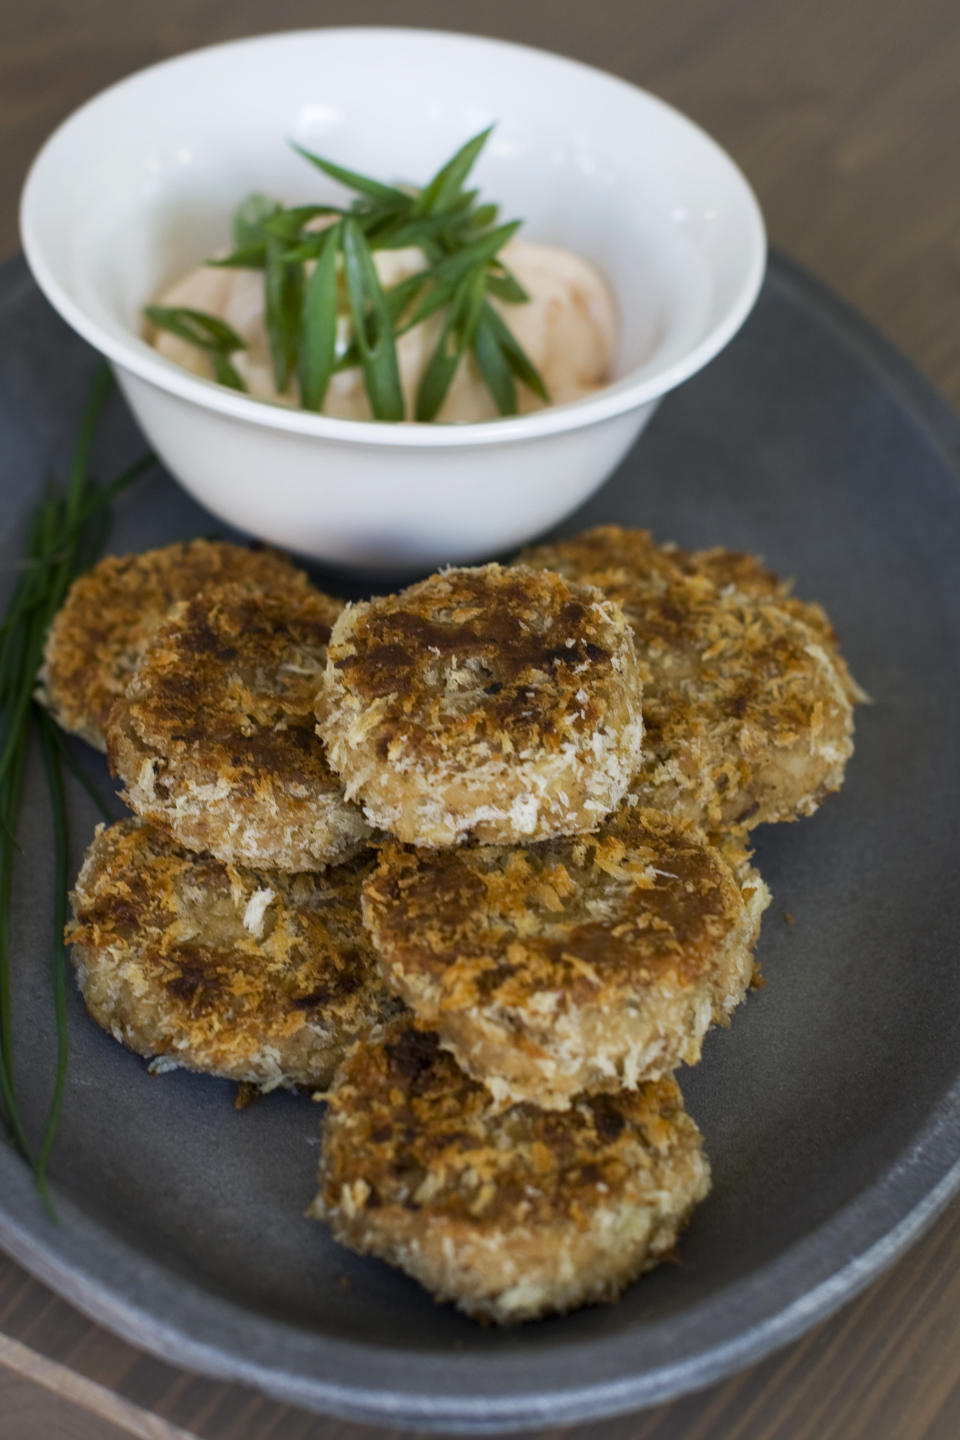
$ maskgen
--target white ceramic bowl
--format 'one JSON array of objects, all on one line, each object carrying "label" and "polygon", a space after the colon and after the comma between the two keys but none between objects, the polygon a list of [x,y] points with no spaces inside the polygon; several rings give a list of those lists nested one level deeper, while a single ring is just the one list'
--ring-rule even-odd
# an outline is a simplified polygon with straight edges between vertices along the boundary
[{"label": "white ceramic bowl", "polygon": [[[170,470],[207,509],[254,535],[335,564],[398,570],[476,559],[518,544],[558,521],[596,489],[621,459],[664,394],[702,367],[731,339],[754,303],[765,263],[765,231],[754,196],[734,163],[705,133],[663,102],[618,79],[557,56],[493,40],[427,31],[371,28],[290,32],[211,47],[149,68],[107,90],[72,115],[41,149],[25,184],[20,222],[27,259],[48,299],[74,328],[109,359],[144,431]],[[425,177],[467,137],[495,120],[497,126],[475,172],[483,192],[526,221],[524,235],[565,245],[599,266],[617,293],[622,329],[616,379],[593,397],[525,416],[460,427],[344,421],[265,404],[197,378],[159,356],[141,336],[141,308],[166,284],[228,241],[231,210],[250,191],[261,190],[296,204],[337,190],[289,149],[289,138],[356,169],[384,177]]]}]

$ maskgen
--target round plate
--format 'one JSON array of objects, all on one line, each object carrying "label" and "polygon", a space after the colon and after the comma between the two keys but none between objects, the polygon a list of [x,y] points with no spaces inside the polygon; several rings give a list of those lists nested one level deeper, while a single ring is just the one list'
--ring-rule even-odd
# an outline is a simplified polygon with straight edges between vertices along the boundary
[{"label": "round plate", "polygon": [[[568,533],[605,520],[651,527],[661,539],[753,550],[829,609],[854,672],[874,700],[858,712],[857,750],[844,791],[809,820],[756,833],[757,862],[774,893],[758,951],[767,983],[706,1046],[702,1065],[680,1077],[713,1165],[714,1187],[683,1240],[678,1261],[634,1285],[620,1302],[508,1331],[479,1328],[385,1265],[351,1256],[302,1215],[312,1196],[322,1114],[309,1099],[278,1093],[238,1112],[229,1085],[180,1072],[156,1078],[89,1021],[71,986],[69,1086],[51,1171],[62,1223],[47,1221],[23,1165],[8,1148],[0,1152],[0,1240],[18,1260],[96,1319],[177,1364],[258,1386],[290,1402],[399,1426],[478,1431],[561,1423],[638,1407],[708,1383],[780,1345],[851,1296],[913,1240],[960,1184],[960,965],[958,698],[960,691],[958,423],[911,369],[805,275],[775,258],[756,311],[737,340],[700,376],[667,399],[639,446],[600,494],[562,528]],[[61,472],[94,358],[48,309],[17,260],[0,272],[0,425],[5,461],[2,557],[6,581],[21,549],[26,516],[56,458]],[[38,764],[28,773],[15,924],[16,1066],[28,1127],[39,1132],[50,1085],[55,1045],[48,974],[53,882],[48,808]],[[122,553],[220,529],[165,477],[154,473],[119,504],[110,548]],[[100,438],[103,473],[113,472],[143,448],[117,401]],[[78,786],[71,790],[73,864],[78,865],[97,816]],[[78,757],[104,786],[104,763],[78,743]]]}]

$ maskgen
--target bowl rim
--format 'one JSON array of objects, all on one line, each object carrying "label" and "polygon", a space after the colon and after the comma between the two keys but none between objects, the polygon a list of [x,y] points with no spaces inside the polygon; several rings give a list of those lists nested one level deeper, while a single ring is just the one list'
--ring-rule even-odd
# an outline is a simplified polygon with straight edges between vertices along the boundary
[{"label": "bowl rim", "polygon": [[[104,356],[131,376],[204,409],[251,425],[332,442],[359,443],[369,447],[447,449],[521,442],[581,429],[616,417],[657,400],[702,368],[726,346],[754,307],[766,269],[767,239],[761,208],[747,179],[733,158],[710,134],[681,111],[640,86],[599,68],[543,48],[492,37],[426,27],[373,25],[313,27],[267,32],[191,49],[138,70],[100,90],[68,115],[44,142],[31,164],[21,194],[19,221],[25,257],[38,286],[67,323]],[[697,343],[662,369],[622,376],[587,397],[521,415],[468,424],[438,425],[432,422],[405,421],[398,424],[342,419],[256,399],[200,377],[158,354],[139,336],[120,338],[100,325],[63,285],[48,261],[33,213],[44,170],[58,142],[82,115],[118,92],[161,70],[173,69],[199,55],[254,47],[267,42],[329,36],[361,36],[372,41],[416,37],[520,53],[557,63],[643,97],[672,124],[690,130],[714,163],[727,170],[741,194],[747,221],[743,243],[750,249],[741,285],[721,317]]]}]

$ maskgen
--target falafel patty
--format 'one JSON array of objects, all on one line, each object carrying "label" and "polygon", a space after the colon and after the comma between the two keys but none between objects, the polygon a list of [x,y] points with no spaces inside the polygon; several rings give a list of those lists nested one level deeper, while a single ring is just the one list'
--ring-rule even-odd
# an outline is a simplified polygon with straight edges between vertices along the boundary
[{"label": "falafel patty", "polygon": [[571,540],[523,551],[518,564],[551,566],[570,579],[595,586],[622,606],[632,626],[643,680],[644,755],[634,790],[642,804],[688,816],[709,829],[750,828],[763,822],[788,820],[812,813],[827,794],[839,788],[852,750],[853,702],[863,697],[839,654],[830,624],[821,608],[793,600],[776,577],[752,557],[716,550],[687,552],[655,545],[648,532],[606,525]]},{"label": "falafel patty", "polygon": [[67,931],[80,988],[91,1016],[123,1044],[153,1061],[156,1069],[184,1068],[262,1087],[326,1086],[349,1044],[399,1007],[383,986],[360,918],[360,887],[370,865],[368,857],[321,877],[235,870],[214,859],[181,850],[159,830],[131,819],[98,830],[86,856],[72,896],[74,918]]},{"label": "falafel patty", "polygon": [[135,555],[106,557],[73,583],[47,635],[37,694],[63,729],[76,733],[101,750],[106,750],[105,728],[111,705],[123,692],[149,638],[174,603],[185,600],[206,584],[229,581],[257,588],[309,588],[310,580],[287,559],[271,550],[255,551],[232,543],[202,540],[174,544]]},{"label": "falafel patty", "polygon": [[462,1073],[434,1035],[402,1019],[372,1034],[349,1054],[334,1083],[325,1124],[318,1196],[310,1213],[330,1223],[337,1240],[355,1250],[376,1255],[412,1275],[441,1300],[451,1300],[475,1319],[511,1323],[614,1298],[635,1278],[667,1256],[692,1209],[709,1189],[709,1171],[695,1124],[685,1112],[677,1082],[668,1077],[630,1092],[579,1099],[563,1116],[523,1104],[497,1112],[486,1089]]},{"label": "falafel patty", "polygon": [[699,1058],[704,1034],[712,1022],[724,1023],[745,994],[753,974],[753,950],[770,893],[742,852],[731,852],[735,867],[688,822],[624,805],[597,833],[516,848],[482,847],[432,853],[388,844],[363,890],[363,917],[381,958],[384,976],[424,1024],[434,1027],[462,1067],[502,1102],[529,1101],[545,1108],[564,1109],[579,1092],[631,1088]]},{"label": "falafel patty", "polygon": [[308,587],[258,593],[243,586],[209,587],[174,607],[152,636],[122,698],[113,707],[106,727],[110,767],[125,782],[125,800],[140,817],[165,828],[186,848],[208,852],[227,863],[294,872],[317,869],[346,860],[364,844],[370,831],[359,809],[346,801],[314,730],[313,704],[323,671],[330,630],[341,604]]},{"label": "falafel patty", "polygon": [[622,798],[639,763],[641,739],[641,689],[630,629],[619,609],[596,591],[565,581],[555,574],[490,566],[442,571],[396,595],[348,606],[332,630],[317,728],[349,798],[361,801],[369,821],[408,842],[434,847],[452,846],[468,838],[502,844],[594,829]]}]

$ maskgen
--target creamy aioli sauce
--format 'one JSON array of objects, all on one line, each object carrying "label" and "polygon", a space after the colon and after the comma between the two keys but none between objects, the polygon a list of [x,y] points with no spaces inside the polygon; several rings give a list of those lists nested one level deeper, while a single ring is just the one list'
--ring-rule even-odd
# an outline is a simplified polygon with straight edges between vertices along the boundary
[{"label": "creamy aioli sauce", "polygon": [[[601,275],[584,260],[558,247],[513,238],[499,254],[532,298],[527,303],[509,304],[492,301],[544,379],[552,404],[566,403],[590,394],[610,381],[617,339],[617,315],[612,293]],[[225,320],[249,346],[232,354],[232,362],[254,398],[295,407],[300,403],[295,379],[282,395],[274,386],[271,355],[264,322],[263,276],[261,271],[200,266],[176,282],[155,302],[164,306],[191,307]],[[499,418],[498,410],[471,356],[466,356],[460,365],[436,421],[473,422]],[[438,313],[397,340],[398,360],[407,416],[413,416],[418,380],[439,338],[444,318]],[[361,369],[353,368],[332,375],[322,412],[342,419],[369,420],[372,416]],[[206,352],[167,332],[157,331],[150,338],[158,353],[202,377],[213,379],[213,368]],[[421,249],[379,250],[373,256],[382,283],[388,287],[424,268],[426,261]],[[523,385],[517,385],[519,413],[543,408],[543,402]],[[341,315],[338,345],[346,346],[348,322]]]}]

